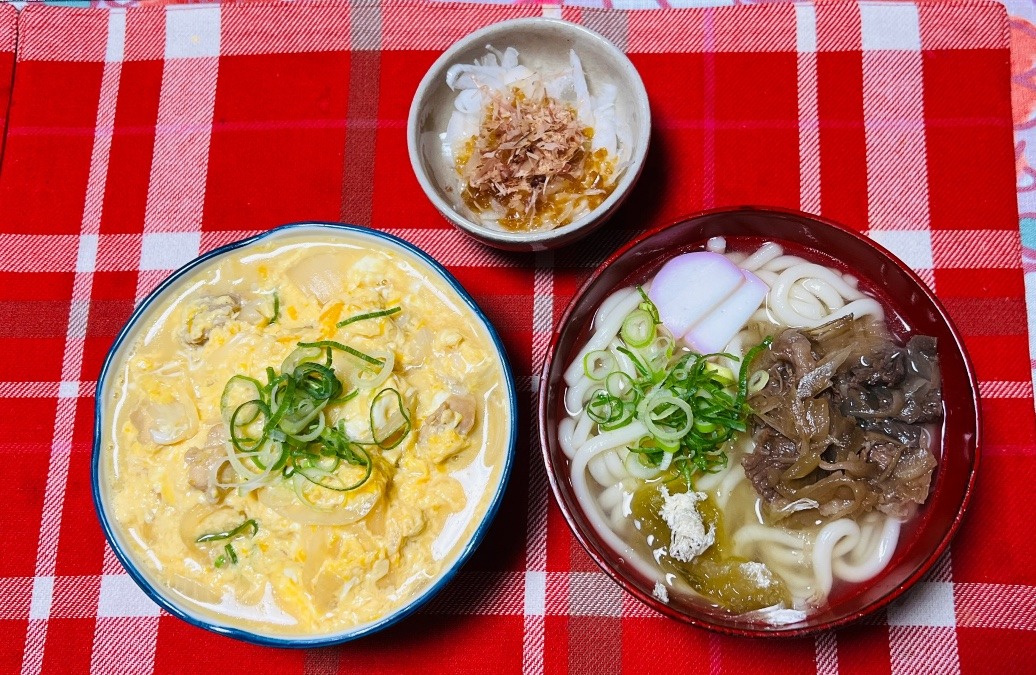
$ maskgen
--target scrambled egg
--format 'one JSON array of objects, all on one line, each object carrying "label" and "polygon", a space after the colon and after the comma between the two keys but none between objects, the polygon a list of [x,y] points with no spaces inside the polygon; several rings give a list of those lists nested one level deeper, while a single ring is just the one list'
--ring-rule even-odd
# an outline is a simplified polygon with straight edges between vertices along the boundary
[{"label": "scrambled egg", "polygon": [[[228,617],[241,626],[288,634],[327,633],[373,621],[406,602],[455,557],[487,506],[500,479],[509,427],[502,367],[487,333],[451,289],[442,285],[419,260],[391,251],[326,239],[284,237],[223,256],[182,284],[180,294],[152,312],[152,322],[142,327],[120,367],[108,429],[112,430],[108,477],[115,520],[147,572],[187,604]],[[371,476],[359,489],[339,494],[293,476],[251,490],[232,487],[245,479],[235,469],[221,397],[230,377],[241,373],[265,383],[268,366],[277,371],[299,343],[333,339],[393,364],[381,387],[364,389],[346,403],[332,403],[325,411],[328,423],[343,422],[350,439],[371,438],[371,419],[392,413],[371,405],[378,388],[396,389],[414,425],[402,443],[389,450],[372,449]],[[348,391],[356,381],[355,365],[336,355],[332,366]],[[399,306],[399,313],[338,326],[342,319]],[[241,528],[234,536],[199,542],[197,538]],[[447,521],[462,514],[467,518],[459,533]],[[492,468],[489,472],[463,470],[475,461]]]}]

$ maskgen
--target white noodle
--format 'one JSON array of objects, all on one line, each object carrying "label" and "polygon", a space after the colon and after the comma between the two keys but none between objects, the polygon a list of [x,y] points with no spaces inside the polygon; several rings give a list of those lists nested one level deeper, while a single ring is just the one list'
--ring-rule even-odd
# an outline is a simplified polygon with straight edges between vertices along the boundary
[{"label": "white noodle", "polygon": [[821,279],[810,278],[804,279],[800,282],[803,289],[814,296],[831,310],[840,309],[845,303],[845,299],[835,288],[825,281]]},{"label": "white noodle", "polygon": [[843,558],[833,560],[833,571],[840,579],[850,582],[861,582],[873,578],[887,566],[897,546],[902,524],[896,518],[887,517],[881,532],[881,536],[872,548],[872,553],[857,564],[852,564]]},{"label": "white noodle", "polygon": [[620,481],[628,476],[629,474],[624,465],[623,460],[619,455],[619,449],[614,449],[604,455],[604,459],[607,469],[615,482]]},{"label": "white noodle", "polygon": [[576,448],[572,441],[576,425],[576,420],[572,417],[565,417],[558,423],[558,440],[562,450],[567,458],[570,459],[575,455]]},{"label": "white noodle", "polygon": [[[617,336],[623,320],[642,301],[636,288],[625,288],[606,297],[593,320],[594,334],[565,372],[567,406],[573,416],[559,423],[559,439],[563,450],[569,458],[573,488],[590,521],[605,542],[651,578],[659,578],[662,571],[633,551],[618,533],[629,527],[629,501],[637,487],[667,468],[673,457],[667,453],[662,468],[646,467],[626,447],[649,433],[639,420],[617,430],[601,432],[582,408],[589,392],[605,386],[604,382],[591,382],[583,373],[583,357],[592,350],[607,349],[615,359],[616,369],[635,379],[637,374],[630,359],[616,349],[622,344]],[[757,498],[755,515],[744,513],[727,523],[735,555],[762,562],[785,583],[794,600],[795,612],[824,602],[836,581],[860,582],[874,577],[887,566],[898,543],[901,522],[873,511],[857,521],[843,518],[813,530],[798,531],[762,524],[761,498]],[[765,305],[754,314],[750,322],[771,321],[793,327],[814,327],[845,315],[885,317],[880,303],[859,291],[856,278],[784,253],[781,246],[770,241],[748,255],[726,251],[726,241],[719,237],[708,240],[707,250],[723,253],[743,268],[754,272],[769,288]],[[728,463],[721,471],[696,477],[695,488],[709,493],[722,513],[726,513],[733,493],[747,480],[740,458],[754,447],[750,437],[727,449]],[[752,328],[740,332],[724,347],[726,352],[740,357],[745,346],[759,339]],[[602,487],[596,500],[592,497],[586,474]],[[723,358],[722,363],[736,372],[740,360]]]},{"label": "white noodle", "polygon": [[[884,312],[880,304],[874,299],[862,297],[859,291],[845,282],[840,274],[822,266],[806,262],[800,262],[783,269],[767,296],[767,308],[778,324],[794,327],[814,327],[843,316],[854,315],[857,319],[868,314],[881,321],[884,317]],[[844,299],[853,301],[824,313],[821,299],[797,282],[805,279],[817,280],[823,282]],[[802,302],[810,302],[809,307],[802,306]],[[816,305],[806,298],[814,298]],[[814,309],[821,306],[819,313]]]},{"label": "white noodle", "polygon": [[601,453],[591,458],[587,464],[587,469],[590,475],[597,484],[607,487],[613,485],[615,481],[608,469],[605,459],[606,453]]},{"label": "white noodle", "polygon": [[818,590],[824,596],[830,594],[834,579],[833,568],[834,548],[841,538],[851,538],[854,547],[859,540],[860,529],[856,522],[843,518],[831,522],[822,527],[816,538],[812,556],[813,570]]},{"label": "white noodle", "polygon": [[606,298],[601,304],[595,315],[592,326],[595,331],[599,330],[602,317],[610,314],[615,307],[632,293],[637,293],[636,289],[632,288],[627,288],[613,293]]},{"label": "white noodle", "polygon": [[608,511],[613,509],[621,504],[623,496],[623,488],[621,483],[617,483],[602,491],[598,499],[598,502],[603,510]]},{"label": "white noodle", "polygon": [[592,419],[584,411],[581,415],[576,425],[573,435],[572,441],[574,448],[573,457],[576,449],[586,443],[592,430],[594,424]]},{"label": "white noodle", "polygon": [[777,528],[756,524],[748,524],[739,529],[732,537],[736,548],[741,549],[764,542],[779,544],[789,548],[803,549],[805,542],[798,536],[790,532]]},{"label": "white noodle", "polygon": [[724,237],[720,236],[716,236],[709,239],[706,244],[706,250],[710,252],[719,253],[724,253],[726,250],[726,241]]},{"label": "white noodle", "polygon": [[571,384],[565,395],[565,403],[566,409],[569,414],[578,414],[582,409],[587,399],[587,395],[594,386],[600,384],[593,381],[584,374],[574,383]]},{"label": "white noodle", "polygon": [[781,246],[774,242],[766,242],[759,249],[750,255],[738,265],[744,269],[754,272],[768,263],[774,260],[783,254],[783,250]]}]

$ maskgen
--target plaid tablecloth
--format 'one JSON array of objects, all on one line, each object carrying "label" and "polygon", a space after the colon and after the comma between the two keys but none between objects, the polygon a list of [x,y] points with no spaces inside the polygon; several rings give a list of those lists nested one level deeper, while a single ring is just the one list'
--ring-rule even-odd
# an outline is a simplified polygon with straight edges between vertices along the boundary
[{"label": "plaid tablecloth", "polygon": [[[1036,662],[1036,530],[1031,499],[1036,478],[1036,439],[1014,177],[1007,22],[1004,8],[989,2],[782,4],[699,10],[622,11],[410,3],[251,3],[105,10],[28,6],[18,17],[13,91],[10,84],[15,12],[0,6],[0,110],[8,110],[0,180],[0,410],[0,453],[6,469],[0,544],[0,672],[305,672],[613,672],[954,672],[1022,672]],[[807,639],[757,642],[721,637],[658,617],[621,593],[576,545],[547,491],[533,415],[535,380],[554,322],[582,279],[605,255],[637,233],[696,209],[744,202],[815,211],[866,232],[908,262],[932,285],[961,328],[979,373],[986,433],[977,493],[958,538],[931,574],[903,599],[865,624]],[[106,547],[91,504],[89,472],[95,382],[104,353],[134,304],[168,272],[206,249],[279,224],[309,219],[340,220],[387,230],[415,243],[445,263],[477,299],[502,334],[522,395],[518,462],[501,512],[477,555],[446,590],[419,614],[376,636],[333,649],[297,653],[254,647],[198,630],[159,611],[133,584]],[[599,236],[564,251],[531,255],[500,254],[465,239],[442,220],[421,193],[407,160],[404,130],[409,103],[423,72],[452,41],[487,22],[547,12],[591,26],[627,50],[643,77],[653,106],[654,138],[648,166],[632,200]]]}]

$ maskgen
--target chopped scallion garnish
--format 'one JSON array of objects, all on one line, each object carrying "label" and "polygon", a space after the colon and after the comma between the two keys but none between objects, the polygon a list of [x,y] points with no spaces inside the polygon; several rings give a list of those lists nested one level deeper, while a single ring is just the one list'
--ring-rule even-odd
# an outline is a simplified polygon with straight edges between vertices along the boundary
[{"label": "chopped scallion garnish", "polygon": [[384,310],[382,310],[356,315],[343,320],[337,323],[337,327],[341,327],[360,321],[375,318],[389,316],[398,312],[401,311],[401,307],[397,306]]},{"label": "chopped scallion garnish", "polygon": [[278,292],[275,290],[273,293],[273,313],[267,325],[271,325],[275,323],[279,320],[280,312],[280,304]]},{"label": "chopped scallion garnish", "polygon": [[249,536],[255,536],[259,530],[259,525],[255,519],[249,519],[233,529],[226,531],[200,535],[196,540],[197,543],[202,543],[220,540],[231,539],[240,535],[246,531],[244,530],[251,529]]},{"label": "chopped scallion garnish", "polygon": [[[737,361],[733,355],[685,353],[674,361],[672,336],[660,326],[657,309],[642,289],[638,288],[643,301],[623,320],[614,352],[604,350],[588,353],[584,359],[584,372],[591,380],[603,383],[603,387],[591,392],[584,406],[586,414],[603,432],[628,425],[635,418],[644,424],[650,434],[628,448],[647,466],[661,467],[670,465],[690,482],[695,474],[713,472],[725,466],[727,458],[723,448],[736,434],[746,430],[749,411],[746,401],[749,392],[761,386],[758,376],[749,381],[751,363],[759,353],[770,346],[769,337],[745,353],[736,376],[729,368],[715,364],[711,359],[724,357]],[[624,366],[616,359],[629,360]]]},{"label": "chopped scallion garnish", "polygon": [[[368,446],[387,450],[396,447],[409,435],[413,423],[400,392],[391,388],[381,389],[371,400],[369,414],[371,440],[350,439],[343,419],[336,425],[328,423],[327,406],[344,404],[360,394],[359,387],[346,392],[333,367],[332,351],[338,350],[381,369],[374,381],[381,382],[391,374],[394,362],[392,353],[385,359],[376,358],[332,339],[313,342],[301,342],[282,364],[280,373],[272,367],[266,369],[266,384],[245,375],[234,375],[226,384],[221,401],[223,415],[229,426],[230,463],[244,482],[236,483],[244,489],[264,485],[275,479],[293,479],[296,495],[302,490],[296,475],[327,489],[342,492],[358,489],[370,478],[374,465]],[[362,477],[345,479],[337,472],[344,464],[363,468]],[[390,427],[387,433],[376,424],[376,410],[384,416],[385,400],[390,400],[387,416]],[[359,377],[359,386],[373,389],[372,380]],[[204,540],[211,541],[229,533],[215,533]]]},{"label": "chopped scallion garnish", "polygon": [[310,343],[299,342],[298,347],[310,347],[327,348],[330,359],[330,349],[336,349],[342,351],[373,365],[383,365],[384,361],[364,353],[354,348],[332,340],[324,340]]}]

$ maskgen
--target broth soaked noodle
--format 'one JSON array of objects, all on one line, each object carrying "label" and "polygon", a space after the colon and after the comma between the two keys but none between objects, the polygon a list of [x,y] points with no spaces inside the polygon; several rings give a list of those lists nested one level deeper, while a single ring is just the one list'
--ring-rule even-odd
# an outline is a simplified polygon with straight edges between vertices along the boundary
[{"label": "broth soaked noodle", "polygon": [[[827,461],[818,450],[801,456],[784,474],[790,480],[798,480],[822,470],[831,473],[814,483],[777,491],[786,505],[775,509],[758,492],[741,461],[759,450],[750,434],[739,434],[724,447],[725,460],[710,472],[694,474],[692,490],[700,491],[719,512],[732,558],[762,565],[786,586],[792,604],[779,604],[745,613],[747,617],[771,623],[794,622],[825,602],[838,583],[860,583],[875,577],[888,565],[898,543],[903,521],[878,510],[866,510],[862,483],[842,472],[864,472],[863,460]],[[567,417],[559,423],[559,443],[570,463],[572,487],[591,525],[611,548],[630,560],[649,579],[663,579],[669,588],[696,596],[690,585],[659,562],[666,549],[651,550],[660,543],[641,532],[645,524],[636,518],[629,505],[639,490],[658,485],[673,485],[678,476],[669,465],[673,456],[668,450],[657,467],[643,465],[641,453],[629,450],[653,434],[639,417],[618,428],[607,430],[588,413],[588,402],[605,388],[605,382],[591,377],[583,361],[594,352],[605,351],[614,361],[614,371],[636,379],[639,370],[619,334],[625,320],[645,299],[636,288],[623,288],[605,298],[593,320],[591,336],[565,371]],[[705,249],[726,255],[742,269],[754,273],[769,289],[762,304],[714,361],[736,374],[749,347],[787,328],[812,329],[842,317],[885,319],[882,304],[859,289],[856,278],[785,252],[779,244],[769,241],[753,251],[728,253],[723,238],[713,238]],[[809,520],[803,512],[814,513],[817,506],[847,499],[826,516]]]},{"label": "broth soaked noodle", "polygon": [[589,342],[581,351],[565,373],[565,381],[570,387],[574,387],[584,375],[583,370],[583,361],[586,355],[594,351],[602,349],[610,345],[617,334],[625,317],[640,304],[641,298],[636,289],[625,289],[617,299],[615,294],[608,299],[614,298],[612,305],[607,313],[601,311],[595,323],[595,331]]}]

